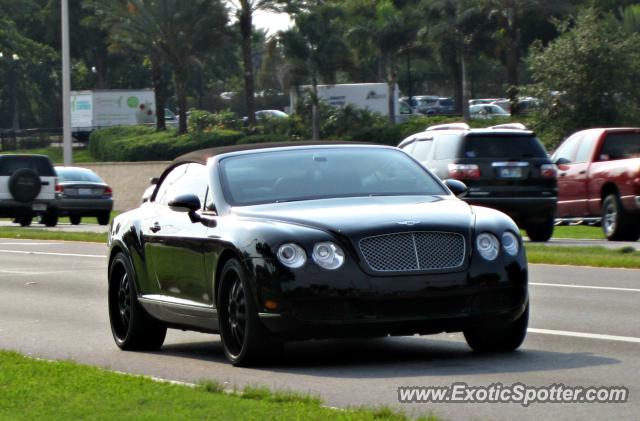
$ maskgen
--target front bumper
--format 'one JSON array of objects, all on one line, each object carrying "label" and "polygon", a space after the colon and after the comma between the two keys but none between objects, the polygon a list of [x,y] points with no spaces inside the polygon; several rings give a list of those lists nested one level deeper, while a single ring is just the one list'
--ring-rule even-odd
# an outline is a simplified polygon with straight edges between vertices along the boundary
[{"label": "front bumper", "polygon": [[[290,273],[277,273],[269,262],[252,260],[254,271],[257,303],[261,309],[259,316],[265,326],[271,331],[289,339],[327,338],[349,336],[371,336],[429,334],[447,331],[461,331],[473,324],[514,320],[522,314],[528,301],[526,265],[513,261],[497,270],[484,264],[471,265],[470,269],[456,273],[371,277],[355,268],[328,278],[328,271],[305,271],[292,278]],[[278,303],[278,308],[271,312],[262,306],[268,299]]]}]

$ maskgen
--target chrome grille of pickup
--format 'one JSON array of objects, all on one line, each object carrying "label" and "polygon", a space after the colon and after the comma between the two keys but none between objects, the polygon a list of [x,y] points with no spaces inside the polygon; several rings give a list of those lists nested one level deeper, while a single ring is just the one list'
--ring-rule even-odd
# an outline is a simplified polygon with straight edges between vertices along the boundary
[{"label": "chrome grille of pickup", "polygon": [[441,232],[405,232],[388,234],[364,238],[359,242],[360,250],[368,265],[373,271],[382,272],[401,272],[455,269],[463,266],[465,255],[465,240],[463,236],[457,233]]}]

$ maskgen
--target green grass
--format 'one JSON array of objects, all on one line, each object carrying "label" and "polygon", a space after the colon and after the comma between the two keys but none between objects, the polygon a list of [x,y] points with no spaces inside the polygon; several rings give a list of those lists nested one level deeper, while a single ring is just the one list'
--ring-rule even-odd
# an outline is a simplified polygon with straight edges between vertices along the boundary
[{"label": "green grass", "polygon": [[585,226],[582,225],[578,226],[556,226],[554,229],[553,238],[585,239],[603,239],[605,238],[601,227],[597,227]]},{"label": "green grass", "polygon": [[[0,152],[0,154],[18,153],[25,154],[40,154],[49,156],[49,157],[54,164],[58,164],[63,163],[63,148],[54,147],[48,147],[50,148],[30,149]],[[73,149],[73,163],[87,163],[96,161],[87,149]]]},{"label": "green grass", "polygon": [[527,255],[529,263],[536,263],[585,266],[619,268],[632,268],[636,269],[640,268],[640,252],[630,247],[626,247],[617,249],[608,249],[604,247],[573,247],[549,246],[538,244],[532,244],[528,243],[526,246]]},{"label": "green grass", "polygon": [[[98,420],[129,419],[152,420],[267,420],[388,420],[401,421],[411,419],[404,415],[385,408],[370,408],[338,410],[323,407],[319,399],[306,394],[271,391],[260,387],[248,387],[241,393],[228,393],[216,382],[209,381],[192,387],[157,382],[145,377],[124,375],[70,362],[49,362],[30,359],[12,352],[0,351],[0,419],[15,420],[68,420],[85,419]],[[436,417],[430,416],[421,420],[437,421]]]},{"label": "green grass", "polygon": [[[81,222],[81,224],[98,224],[97,218],[95,217],[82,217]],[[59,223],[66,223],[66,224],[70,223],[69,218],[69,217],[64,216],[66,217],[60,217],[59,219]],[[110,215],[110,221],[112,221],[115,217],[121,213],[122,212],[116,211],[112,211]]]},{"label": "green grass", "polygon": [[107,233],[79,232],[52,231],[36,228],[25,228],[17,226],[15,227],[0,227],[0,238],[24,239],[68,241],[78,241],[102,243],[106,243],[107,239]]}]

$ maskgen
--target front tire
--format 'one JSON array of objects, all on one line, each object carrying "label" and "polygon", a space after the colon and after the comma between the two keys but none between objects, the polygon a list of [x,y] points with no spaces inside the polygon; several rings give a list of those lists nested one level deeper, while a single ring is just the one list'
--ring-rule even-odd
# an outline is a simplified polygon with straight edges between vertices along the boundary
[{"label": "front tire", "polygon": [[259,320],[257,307],[252,296],[249,283],[242,266],[235,258],[226,262],[222,270],[220,280],[220,287],[218,295],[218,305],[220,329],[220,334],[225,355],[234,366],[247,366],[271,362],[281,354],[283,347],[283,342],[270,333]]},{"label": "front tire", "polygon": [[640,236],[640,223],[636,222],[631,214],[625,211],[619,198],[616,194],[609,194],[603,202],[602,211],[602,230],[608,241],[636,241]]},{"label": "front tire", "polygon": [[469,346],[476,352],[508,352],[513,351],[519,347],[523,342],[526,336],[529,316],[529,305],[528,302],[525,311],[514,321],[492,326],[480,325],[470,327],[464,330],[464,336]]},{"label": "front tire", "polygon": [[161,347],[165,339],[167,329],[164,325],[150,317],[141,306],[138,301],[131,269],[124,253],[118,253],[113,260],[109,272],[108,302],[110,323],[113,336],[116,343],[122,350],[156,350]]}]

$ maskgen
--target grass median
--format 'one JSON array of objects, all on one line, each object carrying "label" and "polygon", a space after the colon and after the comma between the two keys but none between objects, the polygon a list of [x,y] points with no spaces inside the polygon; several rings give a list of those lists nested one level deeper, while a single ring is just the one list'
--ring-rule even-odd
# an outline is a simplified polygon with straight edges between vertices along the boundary
[{"label": "grass median", "polygon": [[[145,377],[124,375],[70,362],[50,362],[31,359],[13,352],[0,351],[0,419],[23,420],[45,419],[50,420],[89,419],[95,420],[138,419],[188,420],[192,419],[257,420],[388,420],[401,421],[411,419],[406,416],[383,407],[339,410],[324,407],[319,399],[304,393],[275,392],[259,387],[247,387],[240,393],[227,393],[219,383],[211,381],[204,382],[194,387],[158,382]],[[436,416],[418,418],[423,421],[437,421]]]},{"label": "grass median", "polygon": [[631,247],[626,247],[615,249],[610,249],[603,247],[578,247],[550,246],[539,244],[525,244],[529,263],[599,267],[640,269],[640,252]]}]

